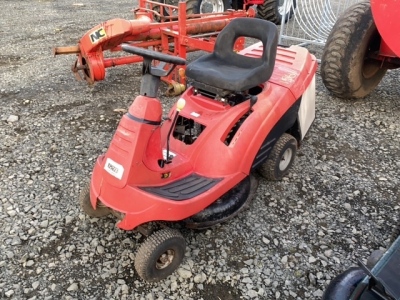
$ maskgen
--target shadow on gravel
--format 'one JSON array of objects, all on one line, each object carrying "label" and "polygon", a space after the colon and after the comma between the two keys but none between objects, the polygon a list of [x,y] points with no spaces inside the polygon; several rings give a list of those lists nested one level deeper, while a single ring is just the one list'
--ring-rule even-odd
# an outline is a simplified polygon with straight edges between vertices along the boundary
[{"label": "shadow on gravel", "polygon": [[235,289],[227,284],[219,283],[218,283],[214,285],[204,285],[204,290],[198,294],[204,299],[225,300],[235,300],[240,298],[240,296],[235,290]]}]

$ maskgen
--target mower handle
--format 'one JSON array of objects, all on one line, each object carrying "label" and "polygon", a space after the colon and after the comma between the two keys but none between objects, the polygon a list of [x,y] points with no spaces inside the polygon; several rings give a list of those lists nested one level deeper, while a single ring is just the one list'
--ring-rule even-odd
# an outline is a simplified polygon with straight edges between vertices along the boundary
[{"label": "mower handle", "polygon": [[177,57],[159,52],[136,47],[126,44],[122,44],[122,49],[127,52],[129,53],[138,55],[143,57],[144,58],[149,58],[169,63],[176,65],[184,65],[186,64],[186,60],[180,57]]}]

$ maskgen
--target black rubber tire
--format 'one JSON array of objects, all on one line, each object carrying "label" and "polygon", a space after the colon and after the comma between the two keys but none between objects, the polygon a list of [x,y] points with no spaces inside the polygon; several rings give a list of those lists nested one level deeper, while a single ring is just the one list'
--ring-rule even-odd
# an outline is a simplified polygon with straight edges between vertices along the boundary
[{"label": "black rubber tire", "polygon": [[360,267],[352,267],[347,270],[336,277],[332,280],[326,289],[322,297],[322,300],[340,300],[349,299],[359,283],[365,278],[366,274]]},{"label": "black rubber tire", "polygon": [[[267,179],[275,181],[280,180],[287,174],[294,161],[296,155],[297,149],[297,140],[292,136],[290,134],[284,133],[275,144],[273,148],[266,161],[262,164],[258,170],[261,175]],[[284,159],[285,153],[289,155],[289,162],[286,163],[282,169],[281,163]]]},{"label": "black rubber tire", "polygon": [[368,95],[379,83],[388,69],[381,67],[381,62],[370,59],[365,59],[368,53],[379,49],[381,39],[373,20],[369,1],[356,3],[347,9],[337,20],[330,33],[326,42],[321,60],[321,76],[324,84],[329,91],[336,96],[342,98],[362,98]]},{"label": "black rubber tire", "polygon": [[[179,0],[158,0],[159,3],[164,3],[170,5],[178,6]],[[166,17],[170,16],[169,15],[169,10],[163,8],[163,15]],[[160,13],[160,6],[154,6],[153,9],[154,10]],[[174,10],[172,14],[174,16],[177,18],[178,12],[178,10]],[[160,22],[160,19],[156,18],[155,20],[158,22]],[[173,19],[169,20],[172,21],[173,21]]]},{"label": "black rubber tire", "polygon": [[222,2],[223,6],[223,10],[219,11],[202,11],[201,13],[200,9],[202,2],[207,1],[205,0],[187,0],[186,3],[186,12],[189,16],[189,14],[194,14],[214,12],[222,12],[227,10],[231,8],[230,4],[230,0],[219,0]]},{"label": "black rubber tire", "polygon": [[293,0],[291,7],[288,7],[288,11],[285,16],[285,18],[283,21],[283,15],[280,13],[280,9],[283,5],[283,0],[264,0],[263,4],[257,6],[257,17],[274,23],[275,24],[280,25],[280,24],[288,22],[293,16],[296,8],[297,4],[296,0]]},{"label": "black rubber tire", "polygon": [[239,10],[243,9],[244,3],[244,1],[242,0],[232,0],[231,4],[231,8],[235,10]]},{"label": "black rubber tire", "polygon": [[97,218],[106,216],[110,214],[111,213],[110,209],[106,207],[100,206],[98,205],[94,210],[90,201],[90,185],[88,182],[82,189],[79,196],[79,201],[81,209],[89,216],[92,217],[97,217]]},{"label": "black rubber tire", "polygon": [[[156,282],[165,278],[174,272],[180,265],[184,257],[186,245],[185,239],[179,231],[169,228],[165,228],[151,234],[143,243],[139,248],[136,254],[135,263],[135,268],[141,278],[149,282]],[[163,267],[158,258],[169,251],[171,251],[172,259],[168,264]]]}]

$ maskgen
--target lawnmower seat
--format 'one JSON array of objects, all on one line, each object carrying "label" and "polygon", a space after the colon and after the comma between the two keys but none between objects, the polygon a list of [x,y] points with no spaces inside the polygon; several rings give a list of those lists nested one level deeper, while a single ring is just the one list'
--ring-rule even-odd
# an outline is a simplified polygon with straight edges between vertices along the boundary
[{"label": "lawnmower seat", "polygon": [[[186,75],[193,86],[196,88],[208,91],[222,96],[232,92],[243,92],[268,80],[272,74],[274,67],[277,48],[278,33],[276,25],[270,22],[261,19],[247,18],[238,18],[233,20],[218,34],[213,53],[204,55],[187,65]],[[235,42],[240,37],[249,37],[257,39],[261,41],[263,45],[263,51],[261,57],[251,57],[238,54],[233,49]]]}]

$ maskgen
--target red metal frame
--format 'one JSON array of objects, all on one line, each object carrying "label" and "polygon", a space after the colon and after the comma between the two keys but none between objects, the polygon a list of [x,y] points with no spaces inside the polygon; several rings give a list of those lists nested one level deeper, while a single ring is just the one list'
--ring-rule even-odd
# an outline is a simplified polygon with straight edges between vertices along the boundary
[{"label": "red metal frame", "polygon": [[[54,55],[76,53],[78,57],[73,67],[73,71],[79,79],[84,79],[90,84],[105,79],[106,68],[122,65],[142,62],[142,56],[130,55],[115,57],[105,57],[104,52],[110,49],[110,52],[121,51],[120,44],[129,43],[134,46],[146,48],[150,47],[154,50],[180,57],[186,59],[188,52],[199,50],[210,52],[214,49],[215,40],[218,34],[232,19],[240,17],[254,17],[255,13],[254,9],[244,10],[229,10],[223,13],[214,13],[186,15],[186,2],[179,2],[179,7],[148,0],[140,0],[138,8],[134,10],[135,20],[113,19],[97,25],[87,32],[80,40],[78,46],[60,47],[54,48]],[[172,84],[178,82],[185,84],[184,76],[179,76],[179,72],[175,71],[162,80]],[[236,50],[242,50],[244,46],[244,38],[239,38],[235,46]],[[177,15],[173,16],[173,11],[178,11]]]}]

